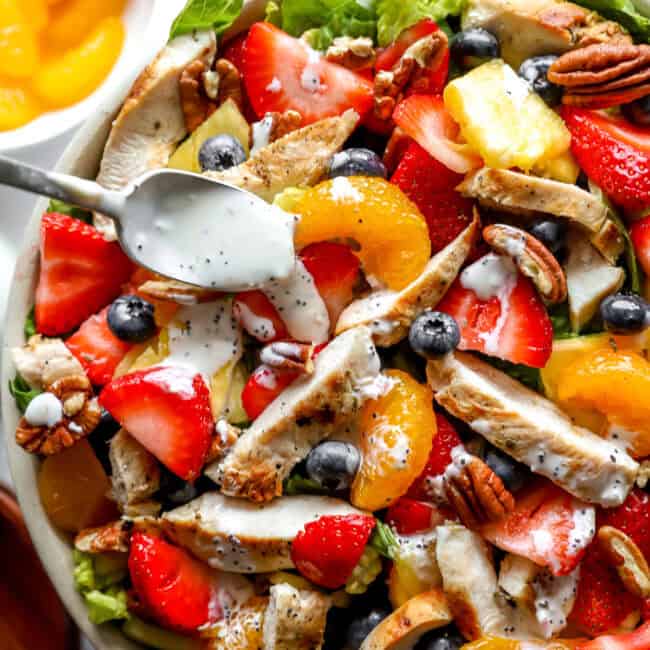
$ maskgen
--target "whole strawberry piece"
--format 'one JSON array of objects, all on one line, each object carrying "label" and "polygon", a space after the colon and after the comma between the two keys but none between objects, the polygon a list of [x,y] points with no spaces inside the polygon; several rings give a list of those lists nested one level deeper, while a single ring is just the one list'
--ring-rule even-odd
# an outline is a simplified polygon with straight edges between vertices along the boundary
[{"label": "whole strawberry piece", "polygon": [[291,552],[292,561],[301,574],[317,585],[331,589],[337,589],[346,583],[363,554],[367,542],[377,522],[372,516],[351,514],[340,516],[324,516],[306,525],[294,540]]},{"label": "whole strawberry piece", "polygon": [[164,627],[183,633],[195,633],[201,626],[217,622],[223,615],[218,596],[218,584],[219,574],[183,550],[158,537],[139,532],[132,534],[128,564],[131,580],[140,603],[148,614]]},{"label": "whole strawberry piece", "polygon": [[650,275],[650,215],[637,221],[633,222],[630,228],[630,234],[637,257],[646,275]]},{"label": "whole strawberry piece", "polygon": [[611,118],[597,112],[566,106],[562,108],[561,114],[572,136],[571,150],[582,169],[615,202],[627,209],[639,210],[650,205],[650,131],[646,128],[638,127],[621,118]]},{"label": "whole strawberry piece", "polygon": [[209,391],[203,378],[188,368],[171,366],[155,366],[119,377],[111,381],[100,394],[100,403],[124,428],[169,469],[182,479],[192,481],[199,476],[210,444],[214,428]]},{"label": "whole strawberry piece", "polygon": [[433,439],[432,448],[426,465],[422,473],[413,483],[406,494],[413,499],[427,501],[433,499],[432,488],[434,478],[443,475],[448,465],[452,462],[451,451],[458,446],[462,446],[462,442],[452,424],[441,414],[436,412],[437,433]]},{"label": "whole strawberry piece", "polygon": [[41,224],[40,274],[35,299],[35,314],[37,331],[48,336],[55,336],[69,332],[105,306],[119,295],[122,283],[126,283],[134,267],[116,242],[107,242],[100,232],[93,227],[67,215],[56,213],[44,213]]}]

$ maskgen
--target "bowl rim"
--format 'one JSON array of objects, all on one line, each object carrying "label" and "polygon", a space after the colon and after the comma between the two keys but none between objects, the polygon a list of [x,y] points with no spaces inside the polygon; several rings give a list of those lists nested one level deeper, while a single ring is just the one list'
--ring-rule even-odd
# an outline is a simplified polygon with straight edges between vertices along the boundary
[{"label": "bowl rim", "polygon": [[[131,641],[115,625],[96,625],[89,620],[85,602],[75,587],[70,537],[56,529],[49,520],[41,504],[37,483],[37,471],[40,461],[36,456],[26,453],[16,442],[13,434],[21,416],[7,386],[16,374],[10,350],[25,343],[23,327],[26,317],[33,305],[39,261],[40,233],[41,216],[48,206],[48,199],[40,198],[36,202],[25,230],[13,274],[4,322],[2,345],[0,405],[9,465],[17,499],[34,546],[46,572],[72,619],[97,650],[141,650],[142,646]],[[91,179],[96,178],[104,149],[114,119],[128,95],[134,80],[127,74],[108,92],[105,100],[78,130],[55,166],[55,170]],[[244,6],[239,17],[221,38],[222,42],[234,37],[264,15],[266,0],[244,0]],[[146,62],[140,61],[137,75],[144,69]]]}]

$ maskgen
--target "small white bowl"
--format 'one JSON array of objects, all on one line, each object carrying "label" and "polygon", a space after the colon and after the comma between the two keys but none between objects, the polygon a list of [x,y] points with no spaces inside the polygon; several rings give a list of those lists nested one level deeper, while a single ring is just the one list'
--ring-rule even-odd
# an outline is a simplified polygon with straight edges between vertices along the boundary
[{"label": "small white bowl", "polygon": [[[91,114],[104,104],[116,86],[126,79],[131,82],[141,68],[147,54],[152,54],[142,45],[150,36],[155,4],[162,5],[166,0],[129,0],[123,18],[125,25],[126,36],[122,51],[110,74],[94,92],[82,101],[67,108],[46,113],[20,128],[0,133],[0,151],[8,151],[44,142],[80,124]],[[175,4],[173,1],[166,4]]]}]

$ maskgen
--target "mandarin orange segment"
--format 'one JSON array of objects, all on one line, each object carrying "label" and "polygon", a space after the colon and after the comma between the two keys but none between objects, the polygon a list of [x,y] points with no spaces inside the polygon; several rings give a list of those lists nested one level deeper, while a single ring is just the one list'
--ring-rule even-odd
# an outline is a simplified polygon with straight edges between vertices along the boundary
[{"label": "mandarin orange segment", "polygon": [[114,504],[105,497],[110,489],[110,482],[100,463],[87,440],[83,440],[59,454],[45,458],[40,468],[38,476],[38,488],[42,504],[49,518],[55,526],[67,532],[77,532],[84,528],[99,525],[119,516]]},{"label": "mandarin orange segment", "polygon": [[326,181],[307,191],[297,203],[295,210],[301,217],[296,229],[296,247],[301,248],[311,243],[329,240],[354,240],[361,248],[356,252],[362,262],[365,273],[373,276],[395,290],[402,289],[419,275],[431,256],[431,248],[426,221],[415,205],[394,185],[380,178],[372,177],[342,177]]},{"label": "mandarin orange segment", "polygon": [[527,641],[525,644],[519,641],[492,636],[486,636],[462,646],[461,650],[574,650],[585,640],[572,640],[534,641]]},{"label": "mandarin orange segment", "polygon": [[34,77],[33,90],[40,99],[50,107],[59,108],[73,104],[84,98],[97,88],[110,72],[121,51],[124,37],[124,29],[119,18],[111,17],[103,20],[96,27],[79,45],[58,58],[46,60]]},{"label": "mandarin orange segment", "polygon": [[15,129],[33,120],[40,112],[40,105],[34,96],[28,91],[8,84],[0,81],[0,131]]},{"label": "mandarin orange segment", "polygon": [[366,402],[361,411],[360,420],[362,462],[351,488],[351,502],[361,509],[374,511],[387,507],[405,493],[411,484],[422,472],[426,464],[437,429],[432,403],[433,395],[429,387],[420,384],[407,373],[397,370],[390,370],[386,374],[393,381],[389,392],[377,399]]},{"label": "mandarin orange segment", "polygon": [[52,9],[52,17],[47,34],[47,45],[52,48],[61,50],[70,48],[74,43],[75,38],[80,38],[92,31],[95,26],[107,17],[118,17],[122,15],[125,5],[125,0],[69,0]]},{"label": "mandarin orange segment", "polygon": [[558,385],[558,400],[561,405],[586,409],[593,409],[601,412],[614,427],[625,430],[621,434],[630,445],[632,454],[638,457],[650,455],[650,363],[638,353],[627,350],[602,349],[582,356],[565,370]]},{"label": "mandarin orange segment", "polygon": [[23,78],[32,76],[38,68],[39,62],[39,49],[37,33],[26,14],[21,8],[17,0],[0,0],[0,75],[5,75],[14,78]]}]

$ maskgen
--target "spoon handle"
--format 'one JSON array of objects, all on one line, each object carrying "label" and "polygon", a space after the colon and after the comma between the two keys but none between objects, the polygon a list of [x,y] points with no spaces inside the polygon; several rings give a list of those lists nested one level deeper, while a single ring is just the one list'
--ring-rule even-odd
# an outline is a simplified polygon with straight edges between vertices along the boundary
[{"label": "spoon handle", "polygon": [[95,182],[64,174],[46,171],[0,155],[0,184],[7,185],[52,198],[64,201],[89,210],[101,212],[115,220],[119,220],[125,198],[124,194],[107,190]]}]

